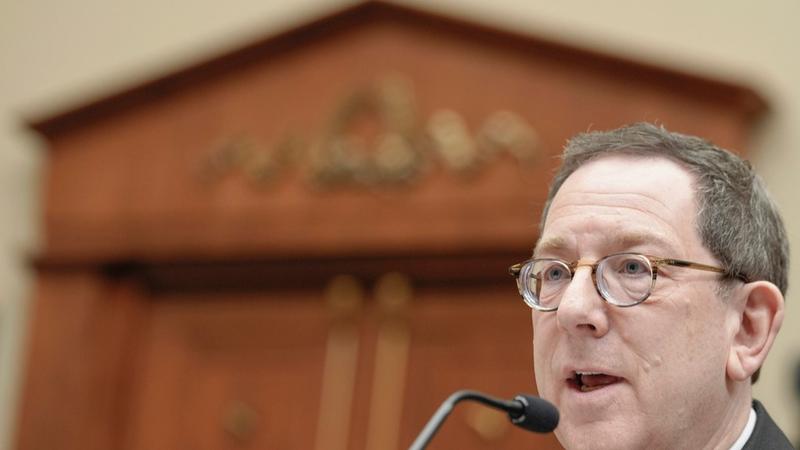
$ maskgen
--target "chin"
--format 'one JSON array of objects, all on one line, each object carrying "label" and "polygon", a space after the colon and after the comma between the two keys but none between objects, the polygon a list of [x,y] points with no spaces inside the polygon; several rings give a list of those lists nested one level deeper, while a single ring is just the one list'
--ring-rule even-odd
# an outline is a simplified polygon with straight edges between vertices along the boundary
[{"label": "chin", "polygon": [[597,422],[588,424],[575,425],[567,421],[561,423],[555,431],[555,435],[564,448],[568,450],[614,450],[637,449],[652,449],[645,437],[632,434],[633,428],[632,424],[618,428],[615,424]]},{"label": "chin", "polygon": [[650,450],[654,448],[642,443],[624,440],[619,436],[598,436],[588,433],[583,433],[579,435],[571,436],[560,436],[557,432],[556,436],[563,447],[568,450],[607,450],[646,449]]}]

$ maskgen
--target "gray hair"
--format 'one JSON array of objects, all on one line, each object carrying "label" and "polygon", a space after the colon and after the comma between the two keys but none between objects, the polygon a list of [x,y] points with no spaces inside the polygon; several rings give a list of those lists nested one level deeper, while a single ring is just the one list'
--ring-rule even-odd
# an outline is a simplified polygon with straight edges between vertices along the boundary
[{"label": "gray hair", "polygon": [[695,198],[698,206],[696,225],[703,243],[733,276],[740,273],[752,281],[765,280],[773,282],[785,296],[788,285],[789,246],[782,219],[761,178],[754,172],[749,163],[703,139],[671,132],[660,126],[644,123],[638,123],[611,131],[581,133],[569,140],[562,155],[563,161],[552,182],[544,208],[540,226],[543,231],[551,202],[565,180],[582,165],[604,155],[617,154],[666,157],[685,167],[694,177]]}]

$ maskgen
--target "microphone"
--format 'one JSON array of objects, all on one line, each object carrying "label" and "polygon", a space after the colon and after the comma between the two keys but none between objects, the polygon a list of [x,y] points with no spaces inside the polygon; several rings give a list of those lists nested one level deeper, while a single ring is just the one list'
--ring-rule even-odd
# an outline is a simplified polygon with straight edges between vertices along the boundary
[{"label": "microphone", "polygon": [[476,391],[462,390],[453,394],[443,402],[425,426],[416,439],[409,448],[409,450],[424,450],[439,428],[458,402],[465,400],[473,400],[494,408],[507,412],[512,423],[527,430],[540,433],[552,432],[557,426],[559,419],[559,414],[555,406],[543,399],[534,396],[522,394],[518,395],[512,400],[506,400],[498,399]]}]

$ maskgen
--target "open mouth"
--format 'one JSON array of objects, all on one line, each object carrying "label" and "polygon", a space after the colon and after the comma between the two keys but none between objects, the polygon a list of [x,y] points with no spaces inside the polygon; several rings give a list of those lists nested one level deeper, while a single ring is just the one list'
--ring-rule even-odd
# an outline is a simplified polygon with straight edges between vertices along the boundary
[{"label": "open mouth", "polygon": [[598,372],[587,372],[575,371],[571,378],[567,379],[567,383],[573,388],[582,392],[587,392],[600,389],[616,383],[623,380],[619,377]]}]

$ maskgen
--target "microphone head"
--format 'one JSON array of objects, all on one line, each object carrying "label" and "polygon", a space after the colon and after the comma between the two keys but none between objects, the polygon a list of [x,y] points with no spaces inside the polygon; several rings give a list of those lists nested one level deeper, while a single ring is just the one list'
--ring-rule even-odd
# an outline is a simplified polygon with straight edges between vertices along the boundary
[{"label": "microphone head", "polygon": [[549,402],[536,396],[521,394],[515,397],[514,400],[519,402],[523,405],[523,410],[521,414],[515,414],[509,413],[512,423],[525,429],[539,433],[547,433],[552,431],[557,427],[559,420],[559,413],[555,406]]}]

